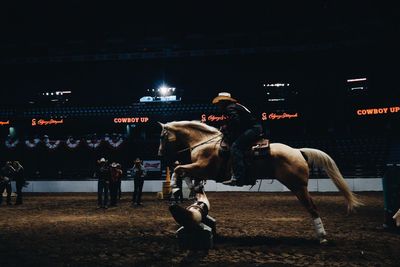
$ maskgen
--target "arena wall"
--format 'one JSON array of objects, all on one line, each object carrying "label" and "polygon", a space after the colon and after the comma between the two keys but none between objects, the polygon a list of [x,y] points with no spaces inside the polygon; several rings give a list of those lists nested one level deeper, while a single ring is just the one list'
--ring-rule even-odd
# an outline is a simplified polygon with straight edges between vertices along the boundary
[{"label": "arena wall", "polygon": [[[86,180],[84,181],[31,181],[27,188],[24,188],[24,192],[41,193],[87,192],[97,192],[97,180]],[[250,186],[238,187],[225,186],[214,181],[208,181],[205,187],[206,191],[213,192],[240,191],[263,192],[284,192],[289,191],[286,187],[276,180],[262,180],[260,185],[260,179],[257,184],[250,189]],[[382,191],[382,178],[348,178],[346,179],[352,191]],[[337,189],[330,179],[310,179],[308,188],[312,192],[337,192]],[[162,191],[162,180],[146,180],[143,188],[143,192],[157,192]],[[122,192],[129,192],[133,191],[133,180],[122,181]],[[13,184],[13,188],[15,189],[15,184]]]}]

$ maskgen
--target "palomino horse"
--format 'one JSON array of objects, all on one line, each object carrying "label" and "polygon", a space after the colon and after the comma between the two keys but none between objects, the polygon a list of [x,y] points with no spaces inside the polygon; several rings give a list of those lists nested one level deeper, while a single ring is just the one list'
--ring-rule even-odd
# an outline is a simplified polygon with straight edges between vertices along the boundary
[{"label": "palomino horse", "polygon": [[[321,150],[309,148],[296,149],[280,143],[270,143],[270,155],[263,157],[259,157],[251,162],[251,176],[258,178],[275,178],[293,192],[312,217],[316,233],[321,243],[326,242],[326,233],[319,215],[307,188],[309,176],[310,166],[313,166],[324,169],[336,186],[343,194],[347,203],[348,212],[363,203],[351,191],[332,158]],[[230,172],[227,168],[227,160],[220,156],[219,152],[222,135],[220,131],[215,128],[197,121],[179,121],[161,124],[162,128],[159,150],[158,155],[166,157],[169,162],[179,159],[181,153],[188,152],[189,156],[188,164],[178,165],[174,170],[174,175],[181,177],[187,177],[199,181],[213,179],[219,182],[230,177]],[[196,195],[201,200],[198,205],[192,205],[186,209],[175,207],[170,211],[178,223],[186,225],[200,223],[204,208],[208,211],[210,206],[203,190]]]}]

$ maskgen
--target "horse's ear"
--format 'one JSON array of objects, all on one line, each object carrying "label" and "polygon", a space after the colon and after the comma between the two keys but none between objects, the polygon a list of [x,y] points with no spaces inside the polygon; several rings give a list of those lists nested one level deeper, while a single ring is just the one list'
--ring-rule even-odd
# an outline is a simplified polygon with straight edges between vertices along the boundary
[{"label": "horse's ear", "polygon": [[163,128],[164,128],[164,124],[158,121],[156,122]]}]

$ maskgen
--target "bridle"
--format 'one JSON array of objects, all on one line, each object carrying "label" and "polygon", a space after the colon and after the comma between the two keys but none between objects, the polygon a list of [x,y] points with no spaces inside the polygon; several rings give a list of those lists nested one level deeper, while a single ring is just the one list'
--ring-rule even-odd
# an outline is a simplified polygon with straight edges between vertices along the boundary
[{"label": "bridle", "polygon": [[177,152],[177,153],[181,153],[189,150],[190,151],[191,151],[196,148],[205,144],[207,144],[211,142],[213,140],[223,135],[222,133],[219,134],[207,140],[193,146],[182,149]]}]

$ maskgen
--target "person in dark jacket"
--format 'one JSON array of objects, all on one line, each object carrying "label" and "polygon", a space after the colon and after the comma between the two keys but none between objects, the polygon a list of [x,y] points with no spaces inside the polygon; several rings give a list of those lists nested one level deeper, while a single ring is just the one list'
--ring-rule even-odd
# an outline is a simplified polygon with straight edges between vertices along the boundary
[{"label": "person in dark jacket", "polygon": [[98,166],[94,176],[98,179],[98,208],[108,208],[109,189],[109,185],[111,177],[111,173],[110,168],[105,158],[101,158],[98,162]]},{"label": "person in dark jacket", "polygon": [[23,203],[22,196],[22,188],[27,185],[27,183],[24,176],[24,170],[23,166],[18,162],[20,161],[14,161],[12,164],[15,171],[14,174],[14,178],[16,185],[16,193],[17,195],[15,204],[17,205],[21,205]]},{"label": "person in dark jacket", "polygon": [[145,177],[147,173],[146,170],[142,164],[141,159],[137,158],[134,163],[134,168],[133,166],[132,171],[134,179],[134,190],[132,200],[132,204],[133,206],[136,202],[136,205],[141,206],[142,204],[141,199],[144,181],[144,177]]},{"label": "person in dark jacket", "polygon": [[122,178],[123,172],[122,167],[120,163],[117,163],[117,171],[118,169],[121,173],[121,176],[119,177],[118,184],[118,200],[121,200],[122,194]]},{"label": "person in dark jacket", "polygon": [[15,169],[13,168],[12,163],[11,161],[7,161],[5,165],[1,170],[0,179],[0,205],[2,204],[3,198],[3,191],[6,190],[7,194],[7,196],[6,201],[7,205],[12,205],[11,200],[11,192],[12,194],[11,182],[14,177],[15,173]]},{"label": "person in dark jacket", "polygon": [[236,99],[232,98],[230,93],[225,92],[221,92],[218,96],[213,99],[212,103],[219,106],[223,114],[227,118],[223,121],[223,125],[221,128],[224,135],[230,144],[230,150],[232,161],[232,175],[230,180],[222,182],[226,185],[236,185],[241,186],[245,178],[245,172],[244,153],[251,145],[254,142],[259,138],[262,133],[262,128],[261,124],[257,122],[255,118],[249,109],[239,103]]},{"label": "person in dark jacket", "polygon": [[111,170],[110,189],[110,206],[117,206],[117,202],[118,196],[119,187],[121,180],[123,172],[122,171],[119,167],[118,169],[118,164],[115,162],[114,161],[111,165]]}]

